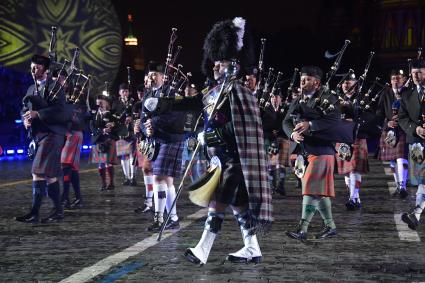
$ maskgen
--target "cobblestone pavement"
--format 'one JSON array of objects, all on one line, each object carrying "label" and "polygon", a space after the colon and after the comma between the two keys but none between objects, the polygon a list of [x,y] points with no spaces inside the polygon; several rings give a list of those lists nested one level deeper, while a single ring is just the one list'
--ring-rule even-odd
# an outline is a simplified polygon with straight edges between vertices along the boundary
[{"label": "cobblestone pavement", "polygon": [[[347,195],[341,175],[336,177],[337,197],[333,201],[333,212],[338,230],[338,237],[322,241],[311,240],[304,244],[286,237],[284,232],[294,227],[301,216],[301,198],[292,176],[287,181],[288,197],[273,199],[275,222],[270,233],[260,238],[263,260],[262,264],[232,264],[224,260],[228,253],[238,250],[242,244],[240,232],[231,214],[227,215],[221,232],[214,245],[207,264],[201,268],[185,261],[182,255],[187,247],[196,245],[200,237],[205,218],[201,218],[155,245],[117,264],[105,272],[90,279],[90,282],[297,282],[416,282],[425,281],[424,226],[420,226],[418,231],[419,241],[413,242],[401,240],[397,230],[394,215],[410,208],[415,203],[412,195],[406,200],[392,199],[387,186],[393,177],[384,174],[384,166],[376,160],[371,160],[371,173],[363,178],[363,187],[361,193],[363,208],[359,211],[349,212],[344,208]],[[151,222],[152,216],[134,214],[133,210],[142,203],[144,191],[140,172],[138,177],[139,187],[124,187],[118,184],[115,192],[102,193],[98,189],[98,178],[93,166],[84,164],[81,176],[85,205],[83,209],[67,211],[65,219],[60,223],[45,225],[28,225],[16,222],[13,218],[28,211],[31,201],[30,182],[18,182],[29,179],[29,162],[0,162],[0,282],[58,282],[78,272],[151,236],[145,229]],[[182,221],[200,209],[188,201],[187,194],[183,193],[178,204],[178,212]],[[316,215],[309,230],[312,235],[321,228],[320,216]],[[41,214],[46,215],[51,207],[50,200],[45,199]],[[117,184],[122,182],[120,166],[116,166]],[[410,188],[411,192],[415,192],[415,188]]]}]

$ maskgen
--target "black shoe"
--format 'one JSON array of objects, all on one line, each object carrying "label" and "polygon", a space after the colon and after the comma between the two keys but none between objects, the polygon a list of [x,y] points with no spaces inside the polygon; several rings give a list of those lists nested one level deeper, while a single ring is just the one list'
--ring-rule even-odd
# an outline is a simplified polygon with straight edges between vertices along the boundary
[{"label": "black shoe", "polygon": [[146,228],[146,231],[155,232],[159,232],[161,228],[163,223],[158,221],[159,220],[155,220],[151,225]]},{"label": "black shoe", "polygon": [[315,235],[315,239],[324,239],[336,236],[337,234],[337,233],[336,229],[333,229],[328,226],[325,226],[322,230],[322,231]]},{"label": "black shoe", "polygon": [[362,205],[360,201],[358,200],[360,199],[355,199],[355,209],[357,209],[357,210],[362,208]]},{"label": "black shoe", "polygon": [[301,230],[300,226],[298,225],[294,231],[287,231],[286,234],[288,237],[302,241],[306,241],[307,239],[307,233]]},{"label": "black shoe", "polygon": [[116,187],[112,184],[108,185],[105,189],[106,190],[114,190],[115,188]]},{"label": "black shoe", "polygon": [[185,254],[184,252],[184,257],[190,262],[194,264],[201,265],[203,265],[200,260],[201,259],[199,259],[194,255],[190,249],[186,249]]},{"label": "black shoe", "polygon": [[63,212],[55,210],[47,217],[42,219],[41,222],[42,223],[48,223],[57,222],[61,221],[64,217],[64,216]]},{"label": "black shoe", "polygon": [[401,189],[399,193],[399,197],[402,199],[408,198],[407,197],[409,194],[407,190],[408,189]]},{"label": "black shoe", "polygon": [[134,210],[135,213],[147,213],[149,212],[154,213],[154,211],[152,207],[153,206],[149,206],[145,204],[144,205],[143,207],[139,207]]},{"label": "black shoe", "polygon": [[101,191],[106,191],[107,189],[107,187],[106,186],[102,186],[98,189]]},{"label": "black shoe", "polygon": [[26,223],[38,223],[39,221],[39,220],[38,216],[30,213],[27,214],[22,216],[16,217],[15,218],[16,221]]},{"label": "black shoe", "polygon": [[354,201],[350,199],[345,205],[347,210],[349,211],[353,211],[356,210],[356,202],[354,202]]},{"label": "black shoe", "polygon": [[166,224],[165,229],[165,230],[169,230],[180,229],[180,226],[179,221],[180,220],[174,221],[170,219],[168,223]]},{"label": "black shoe", "polygon": [[83,207],[83,204],[82,199],[75,199],[70,205],[71,210],[72,209],[81,208]]},{"label": "black shoe", "polygon": [[133,178],[130,180],[130,184],[128,185],[133,186],[137,186],[138,185],[136,180],[137,179]]},{"label": "black shoe", "polygon": [[413,212],[411,213],[403,213],[401,218],[404,223],[408,224],[408,227],[413,230],[417,230],[416,229],[418,225],[419,224],[417,219]]},{"label": "black shoe", "polygon": [[130,184],[130,179],[125,179],[125,180],[122,184],[122,185],[127,186],[131,185]]},{"label": "black shoe", "polygon": [[257,264],[261,262],[262,260],[262,256],[253,257],[249,259],[244,257],[239,257],[232,255],[228,255],[226,259],[226,260],[231,262],[234,263],[253,263]]}]

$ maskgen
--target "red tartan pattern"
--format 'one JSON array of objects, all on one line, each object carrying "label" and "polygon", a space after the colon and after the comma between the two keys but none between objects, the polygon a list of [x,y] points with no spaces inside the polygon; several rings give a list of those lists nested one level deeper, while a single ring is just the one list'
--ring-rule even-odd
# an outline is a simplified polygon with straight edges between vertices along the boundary
[{"label": "red tartan pattern", "polygon": [[302,179],[302,195],[324,196],[329,197],[335,197],[334,180],[334,170],[335,160],[333,155],[319,155],[321,156],[308,155],[308,161],[309,163],[307,167],[306,172]]},{"label": "red tartan pattern", "polygon": [[115,141],[113,140],[109,140],[110,145],[109,147],[109,151],[104,153],[100,152],[99,147],[99,145],[97,144],[93,146],[92,147],[90,155],[90,162],[93,163],[104,163],[111,164],[115,165],[118,164],[118,159],[116,154],[116,150]]},{"label": "red tartan pattern", "polygon": [[382,161],[388,161],[395,160],[399,158],[407,158],[407,152],[408,152],[406,144],[406,135],[403,131],[399,130],[398,135],[399,133],[399,139],[397,145],[394,147],[389,146],[386,142],[385,144],[385,139],[387,135],[387,131],[383,131],[380,140],[379,144],[379,148],[378,159]]},{"label": "red tartan pattern", "polygon": [[82,131],[75,131],[73,132],[68,132],[66,135],[66,139],[64,147],[62,148],[61,157],[61,164],[71,165],[72,169],[73,170],[79,170],[80,164],[80,158],[81,148],[83,141],[83,135]]},{"label": "red tartan pattern", "polygon": [[[353,145],[353,153],[352,157],[350,161],[344,161],[339,158],[337,154],[335,155],[337,160],[338,174],[347,174],[351,172],[362,173],[368,173],[369,171],[368,155],[368,151],[366,139],[356,139]],[[339,148],[339,143],[337,143],[335,148]]]}]

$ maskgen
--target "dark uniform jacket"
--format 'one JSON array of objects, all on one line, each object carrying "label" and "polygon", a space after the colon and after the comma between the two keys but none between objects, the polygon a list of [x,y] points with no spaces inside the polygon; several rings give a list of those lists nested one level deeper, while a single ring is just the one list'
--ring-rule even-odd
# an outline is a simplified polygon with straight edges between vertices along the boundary
[{"label": "dark uniform jacket", "polygon": [[421,126],[423,124],[422,119],[422,113],[425,113],[425,105],[421,104],[420,95],[416,87],[413,91],[409,89],[402,92],[402,97],[400,110],[399,115],[399,124],[406,134],[407,138],[407,143],[411,144],[423,141],[416,133],[417,126]]},{"label": "dark uniform jacket", "polygon": [[[273,106],[269,105],[268,107],[261,111],[261,115],[263,127],[264,137],[266,139],[274,139],[277,137],[286,137],[286,136],[282,128],[282,122],[285,116],[284,115],[280,110],[281,108],[277,109],[279,110],[277,111],[274,110]],[[276,136],[272,133],[277,130],[277,136]]]},{"label": "dark uniform jacket", "polygon": [[[316,105],[316,106],[320,104],[315,102],[315,98],[319,95],[317,91],[309,101],[308,99],[307,103],[300,103],[301,97],[300,97],[293,101],[282,123],[283,129],[288,137],[290,137],[295,127],[294,122],[295,117],[300,121],[310,121],[310,133],[308,134],[304,133],[304,139],[303,143],[306,153],[318,156],[321,155],[331,155],[335,154],[334,142],[347,139],[352,142],[353,134],[353,125],[349,124],[348,123],[346,128],[341,122],[341,115],[337,106],[332,110],[328,111],[327,115],[318,112],[317,107],[313,108]],[[300,153],[300,147],[295,142],[291,142],[290,152]],[[322,100],[326,97],[332,105],[337,105],[337,97],[324,95]],[[346,136],[347,137],[342,139],[342,136]]]},{"label": "dark uniform jacket", "polygon": [[[142,120],[141,127],[142,131],[145,133],[146,131],[143,125],[143,121],[151,117],[154,131],[153,138],[161,143],[174,143],[183,141],[185,138],[184,126],[186,115],[186,111],[192,110],[195,108],[201,109],[202,105],[198,99],[194,98],[175,98],[174,93],[170,93],[170,97],[160,97],[160,90],[151,90],[147,92],[143,98],[143,107],[140,116]],[[145,106],[145,101],[152,97],[159,98],[158,106],[156,111],[150,112]],[[168,93],[166,89],[162,93]]]},{"label": "dark uniform jacket", "polygon": [[[22,110],[23,114],[28,110],[38,111],[39,118],[33,120],[31,128],[33,135],[40,133],[48,133],[50,132],[63,135],[67,132],[68,123],[71,121],[71,113],[67,107],[66,108],[65,95],[61,89],[52,100],[53,94],[49,98],[49,94],[54,86],[54,81],[47,79],[45,84],[39,87],[39,95],[36,95],[35,89],[35,85],[31,85],[28,89],[26,95],[23,99],[24,109]],[[59,89],[59,84],[57,84],[54,93]]]}]

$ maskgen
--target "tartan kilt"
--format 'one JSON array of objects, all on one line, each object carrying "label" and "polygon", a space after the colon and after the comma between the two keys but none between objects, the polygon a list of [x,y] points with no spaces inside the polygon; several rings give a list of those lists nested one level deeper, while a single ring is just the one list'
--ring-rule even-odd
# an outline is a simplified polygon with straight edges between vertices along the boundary
[{"label": "tartan kilt", "polygon": [[289,140],[279,137],[277,140],[279,148],[279,150],[278,154],[274,155],[272,155],[268,153],[268,146],[269,148],[271,142],[269,139],[265,139],[264,146],[265,146],[265,150],[267,155],[268,165],[274,166],[276,165],[280,165],[284,167],[289,167],[291,166],[289,149],[290,151],[290,144]]},{"label": "tartan kilt", "polygon": [[73,131],[67,133],[64,147],[62,148],[61,157],[61,164],[67,165],[71,166],[73,170],[79,170],[80,164],[80,158],[81,148],[83,141],[83,135],[82,131]]},{"label": "tartan kilt", "polygon": [[403,131],[399,130],[398,133],[398,137],[399,139],[397,145],[394,147],[389,146],[385,141],[385,139],[387,135],[387,131],[383,131],[381,137],[380,136],[379,148],[378,159],[382,161],[388,161],[395,160],[399,158],[403,158],[407,159],[408,148],[406,142],[406,135]]},{"label": "tartan kilt", "polygon": [[181,176],[182,172],[182,154],[184,145],[184,141],[180,142],[164,144],[160,144],[159,152],[157,158],[153,162],[153,175],[162,176],[168,176],[177,178]]},{"label": "tartan kilt", "polygon": [[411,156],[411,145],[409,145],[409,170],[408,168],[409,178],[410,184],[416,186],[420,184],[425,184],[425,162],[421,164],[414,162]]},{"label": "tartan kilt", "polygon": [[130,155],[133,153],[134,149],[134,142],[129,142],[123,139],[118,139],[120,140],[116,141],[116,154],[118,157],[126,155]]},{"label": "tartan kilt", "polygon": [[[336,155],[337,162],[338,174],[347,174],[351,172],[362,173],[369,173],[368,151],[366,139],[356,139],[353,145],[353,153],[352,157],[350,161],[343,161]],[[335,147],[338,148],[339,144],[338,142]]]},{"label": "tartan kilt", "polygon": [[[62,175],[61,160],[61,151],[64,144],[65,139],[63,135],[52,133],[48,133],[40,142],[35,156],[32,164],[32,168],[31,173],[34,174],[49,178],[59,177]],[[46,134],[36,134],[40,138]]]},{"label": "tartan kilt", "polygon": [[305,173],[302,179],[302,195],[324,196],[329,197],[335,197],[334,180],[334,172],[335,160],[333,155],[322,155],[318,156],[312,155],[308,155],[308,165]]},{"label": "tartan kilt", "polygon": [[116,148],[115,141],[111,139],[108,141],[109,145],[109,151],[104,153],[100,151],[99,146],[99,144],[93,145],[90,154],[90,162],[93,163],[97,163],[95,164],[102,163],[112,164],[114,165],[118,164],[118,161],[116,153]]}]

